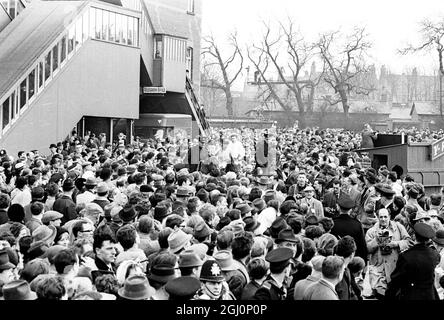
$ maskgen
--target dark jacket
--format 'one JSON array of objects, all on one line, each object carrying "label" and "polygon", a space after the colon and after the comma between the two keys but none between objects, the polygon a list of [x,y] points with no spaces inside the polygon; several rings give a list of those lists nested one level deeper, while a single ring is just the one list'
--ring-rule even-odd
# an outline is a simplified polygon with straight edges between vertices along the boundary
[{"label": "dark jacket", "polygon": [[340,300],[362,300],[360,290],[355,281],[354,277],[352,277],[350,270],[346,267],[342,280],[336,285],[335,289],[338,294]]},{"label": "dark jacket", "polygon": [[103,271],[112,271],[114,275],[116,273],[116,269],[117,269],[114,263],[111,264],[111,269],[107,266],[105,262],[99,258],[96,257],[95,259],[95,263],[98,269],[98,270]]},{"label": "dark jacket", "polygon": [[282,288],[280,288],[273,278],[272,278],[270,274],[266,279],[262,285],[256,292],[254,296],[253,300],[285,300],[286,294],[285,290]]},{"label": "dark jacket", "polygon": [[352,237],[355,241],[357,248],[356,255],[364,259],[365,263],[367,260],[367,248],[365,240],[364,232],[361,224],[358,220],[351,217],[347,214],[341,214],[336,218],[334,218],[334,225],[330,233],[338,238],[338,239],[348,235]]},{"label": "dark jacket", "polygon": [[378,139],[377,138],[376,133],[368,130],[364,130],[362,133],[362,137],[361,146],[362,149],[367,148],[374,148],[374,140]]},{"label": "dark jacket", "polygon": [[404,252],[400,254],[394,271],[391,275],[391,282],[387,284],[386,299],[409,300],[440,300],[434,285],[434,271],[440,260],[440,256],[436,249],[432,249],[423,243],[419,243]]},{"label": "dark jacket", "polygon": [[0,209],[0,225],[7,223],[9,219],[7,214],[7,210],[4,209]]},{"label": "dark jacket", "polygon": [[76,206],[74,202],[70,197],[66,195],[63,195],[55,201],[53,206],[53,210],[59,212],[64,215],[63,216],[61,220],[62,225],[66,223],[68,221],[73,220],[77,217]]},{"label": "dark jacket", "polygon": [[242,294],[240,300],[253,300],[255,295],[255,294],[260,287],[259,282],[258,284],[255,280],[251,280],[243,289]]}]

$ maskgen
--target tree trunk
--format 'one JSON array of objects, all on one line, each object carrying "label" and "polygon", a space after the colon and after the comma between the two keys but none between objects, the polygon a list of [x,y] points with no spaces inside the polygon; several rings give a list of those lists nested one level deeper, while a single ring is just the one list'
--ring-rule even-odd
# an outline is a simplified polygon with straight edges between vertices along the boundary
[{"label": "tree trunk", "polygon": [[231,93],[231,89],[230,91],[229,89],[225,91],[226,99],[226,106],[227,112],[229,117],[233,117],[234,116],[233,107],[233,99]]},{"label": "tree trunk", "polygon": [[302,97],[301,90],[298,90],[295,94],[296,100],[298,105],[299,115],[299,126],[301,129],[305,129],[306,125],[306,121],[305,116],[306,115],[305,110],[305,106]]},{"label": "tree trunk", "polygon": [[344,89],[340,89],[339,92],[339,93],[341,100],[343,108],[345,120],[349,118],[349,107],[347,94]]}]

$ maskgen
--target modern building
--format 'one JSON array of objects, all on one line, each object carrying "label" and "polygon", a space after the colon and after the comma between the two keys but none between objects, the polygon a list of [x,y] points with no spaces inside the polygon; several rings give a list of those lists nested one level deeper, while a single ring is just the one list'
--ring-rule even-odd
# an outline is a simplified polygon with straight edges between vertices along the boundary
[{"label": "modern building", "polygon": [[109,141],[114,142],[119,132],[125,133],[129,141],[134,136],[135,128],[139,126],[137,131],[143,137],[147,117],[156,117],[160,114],[180,114],[190,116],[189,134],[195,136],[206,133],[208,125],[202,112],[195,92],[199,87],[199,68],[201,9],[201,0],[153,0],[67,1],[49,1],[33,0],[0,31],[0,146],[12,154],[20,150],[37,149],[46,154],[50,143],[64,140],[74,130],[81,136],[90,131],[96,134],[105,133]]}]

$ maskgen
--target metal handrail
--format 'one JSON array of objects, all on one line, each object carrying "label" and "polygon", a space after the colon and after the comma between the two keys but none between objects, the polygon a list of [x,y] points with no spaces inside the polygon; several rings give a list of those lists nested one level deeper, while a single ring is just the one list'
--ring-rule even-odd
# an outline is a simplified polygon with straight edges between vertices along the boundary
[{"label": "metal handrail", "polygon": [[187,76],[186,78],[186,89],[192,101],[194,109],[195,109],[196,113],[198,116],[204,130],[208,130],[210,126],[207,120],[200,107],[199,108],[200,105],[197,97],[195,94],[190,81]]}]

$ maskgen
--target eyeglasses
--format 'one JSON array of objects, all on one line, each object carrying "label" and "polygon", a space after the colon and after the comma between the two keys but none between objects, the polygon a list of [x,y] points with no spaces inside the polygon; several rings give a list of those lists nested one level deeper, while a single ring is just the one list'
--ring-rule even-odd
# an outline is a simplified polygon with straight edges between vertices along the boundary
[{"label": "eyeglasses", "polygon": [[91,233],[95,231],[91,230],[82,230],[84,231],[80,231],[78,232],[87,233]]}]

